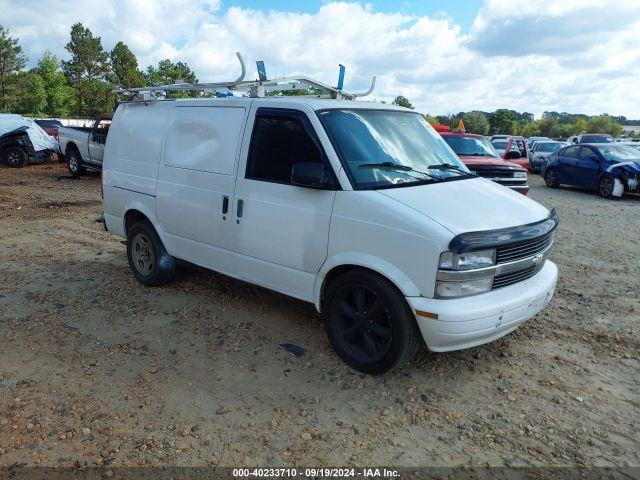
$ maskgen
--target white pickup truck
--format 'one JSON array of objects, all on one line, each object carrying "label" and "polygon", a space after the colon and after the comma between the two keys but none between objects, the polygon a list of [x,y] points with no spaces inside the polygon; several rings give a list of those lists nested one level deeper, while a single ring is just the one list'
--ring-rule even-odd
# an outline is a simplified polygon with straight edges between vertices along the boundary
[{"label": "white pickup truck", "polygon": [[59,153],[64,156],[70,173],[74,176],[79,176],[83,174],[86,169],[101,170],[102,166],[104,149],[113,114],[105,114],[97,117],[92,127],[61,127],[58,129],[59,141]]}]

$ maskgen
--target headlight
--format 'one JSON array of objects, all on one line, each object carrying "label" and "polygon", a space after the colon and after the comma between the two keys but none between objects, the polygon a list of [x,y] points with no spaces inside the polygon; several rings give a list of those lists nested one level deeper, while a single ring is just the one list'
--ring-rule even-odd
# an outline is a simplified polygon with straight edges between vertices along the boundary
[{"label": "headlight", "polygon": [[[435,294],[436,298],[451,298],[469,296],[487,292],[491,290],[493,283],[494,275],[493,268],[488,272],[483,272],[482,269],[495,265],[496,249],[485,250],[461,253],[444,252],[440,255],[439,264],[439,274],[436,283]],[[467,272],[465,273],[454,273],[456,272]]]},{"label": "headlight", "polygon": [[492,266],[495,264],[495,250],[492,249],[486,250],[471,252],[457,254],[452,252],[444,252],[440,255],[439,268],[449,270],[465,270],[482,268]]},{"label": "headlight", "polygon": [[520,171],[516,171],[515,173],[514,171],[514,178],[527,178],[527,172]]},{"label": "headlight", "polygon": [[491,290],[494,278],[491,276],[478,279],[458,282],[454,281],[436,281],[436,296],[439,298],[448,298],[469,296],[487,292]]}]

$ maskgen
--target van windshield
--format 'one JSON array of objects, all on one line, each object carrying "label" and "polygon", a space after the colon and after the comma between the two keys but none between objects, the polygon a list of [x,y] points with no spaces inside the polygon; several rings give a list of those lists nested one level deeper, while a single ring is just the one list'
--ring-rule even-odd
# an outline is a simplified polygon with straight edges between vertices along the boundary
[{"label": "van windshield", "polygon": [[349,109],[322,110],[318,114],[343,164],[356,188],[365,189],[389,188],[472,177],[468,170],[446,143],[433,129],[421,115],[415,113],[385,110]]}]

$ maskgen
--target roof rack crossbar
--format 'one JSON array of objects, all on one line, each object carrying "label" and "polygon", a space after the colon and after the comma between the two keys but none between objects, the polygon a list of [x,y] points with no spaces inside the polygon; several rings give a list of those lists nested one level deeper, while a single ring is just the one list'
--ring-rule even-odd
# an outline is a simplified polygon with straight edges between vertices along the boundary
[{"label": "roof rack crossbar", "polygon": [[134,100],[146,101],[151,100],[150,96],[151,92],[194,91],[200,91],[210,93],[222,93],[233,90],[248,90],[251,97],[263,97],[267,91],[299,89],[304,88],[314,88],[328,92],[331,98],[352,100],[358,97],[369,95],[375,87],[376,77],[374,76],[370,87],[366,92],[356,93],[345,92],[341,89],[344,71],[342,66],[338,87],[333,87],[322,82],[303,75],[298,75],[269,79],[250,81],[244,81],[246,70],[245,62],[241,54],[237,52],[237,56],[241,66],[241,74],[234,82],[197,83],[180,83],[156,86],[115,89],[113,93],[133,96]]}]

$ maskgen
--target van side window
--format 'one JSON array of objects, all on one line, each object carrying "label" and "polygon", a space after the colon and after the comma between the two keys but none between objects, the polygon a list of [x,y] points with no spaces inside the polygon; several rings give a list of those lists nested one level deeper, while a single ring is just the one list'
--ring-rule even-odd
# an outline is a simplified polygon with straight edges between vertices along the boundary
[{"label": "van side window", "polygon": [[179,106],[174,109],[164,148],[164,166],[170,167],[217,174],[232,175],[234,171],[238,146],[237,139],[242,128],[245,117],[245,109],[240,107],[214,106],[207,107],[191,106]]},{"label": "van side window", "polygon": [[292,167],[295,163],[304,162],[323,163],[321,151],[305,129],[299,118],[283,116],[257,115],[255,121],[247,167],[246,177],[251,179],[290,184]]}]

